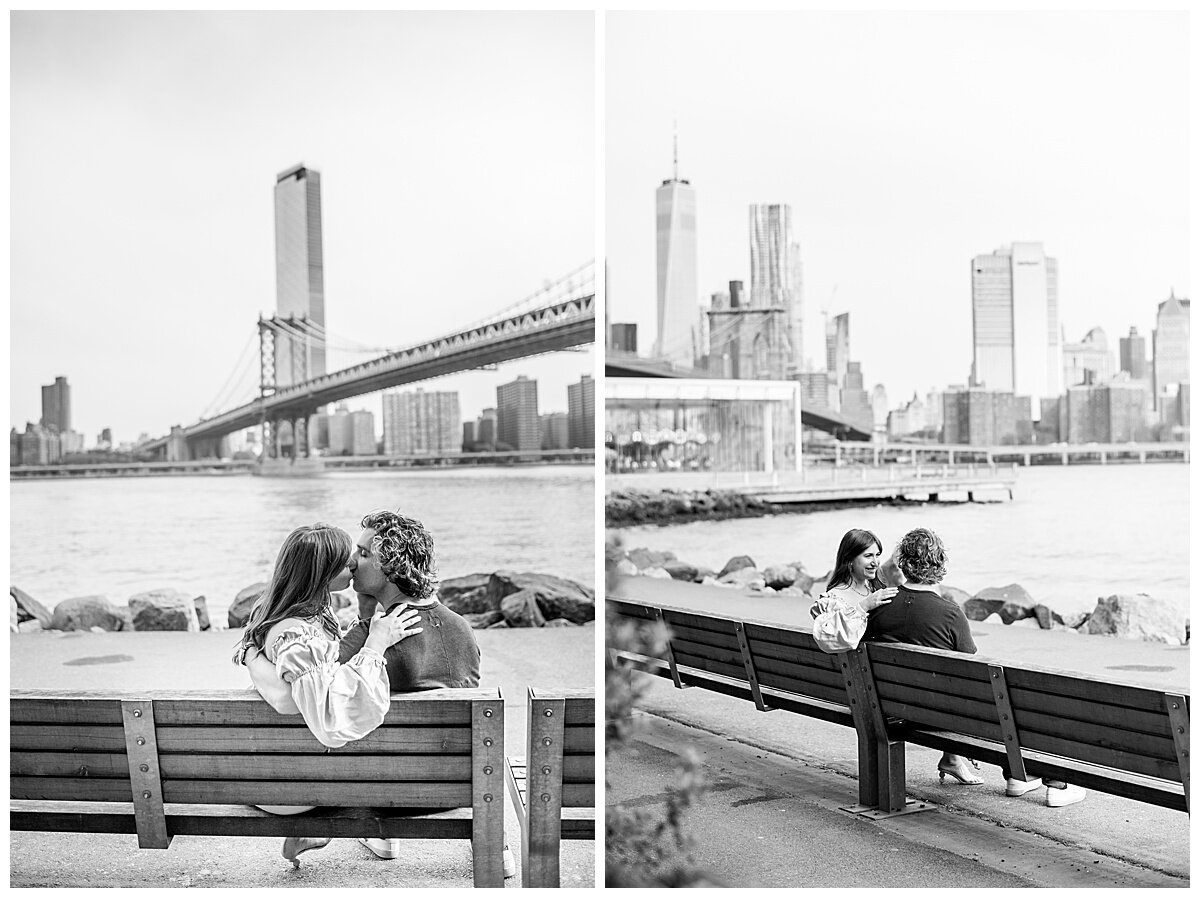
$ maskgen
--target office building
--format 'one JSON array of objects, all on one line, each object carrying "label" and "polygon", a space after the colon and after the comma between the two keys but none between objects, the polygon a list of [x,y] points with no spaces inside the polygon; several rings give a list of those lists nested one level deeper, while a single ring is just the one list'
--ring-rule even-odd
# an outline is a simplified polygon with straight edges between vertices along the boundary
[{"label": "office building", "polygon": [[1148,381],[1150,373],[1146,362],[1146,342],[1144,337],[1138,335],[1137,327],[1131,327],[1128,337],[1119,338],[1120,370],[1129,373],[1133,380]]},{"label": "office building", "polygon": [[771,338],[779,340],[781,345],[769,348],[768,352],[777,353],[782,360],[772,377],[780,379],[803,368],[800,349],[802,324],[795,316],[798,305],[795,301],[794,280],[797,268],[799,247],[792,238],[791,207],[783,204],[752,204],[749,209],[751,280],[749,307],[758,310],[772,309],[781,312],[783,321],[770,328]]},{"label": "office building", "polygon": [[497,387],[497,443],[519,451],[540,449],[541,438],[538,409],[537,382],[522,375],[512,382]]},{"label": "office building", "polygon": [[1101,383],[1110,379],[1116,372],[1114,359],[1107,342],[1106,334],[1102,328],[1096,327],[1088,331],[1083,340],[1077,343],[1064,343],[1062,352],[1063,358],[1063,385],[1067,387],[1087,383]]},{"label": "office building", "polygon": [[276,385],[282,387],[326,374],[325,313],[323,265],[321,191],[319,172],[299,164],[277,175],[274,193],[275,227],[277,317],[307,319],[291,326],[300,333],[290,336],[282,334],[277,335],[275,351]]},{"label": "office building", "polygon": [[654,356],[684,367],[692,367],[694,363],[695,329],[695,312],[699,301],[697,260],[696,195],[688,181],[678,178],[677,147],[673,177],[663,182],[656,192],[657,281],[657,335]]},{"label": "office building", "polygon": [[841,415],[869,433],[873,428],[874,418],[870,396],[864,388],[860,362],[848,362],[844,384],[839,392],[839,408]]},{"label": "office building", "polygon": [[583,375],[579,383],[568,385],[568,447],[573,448],[593,448],[595,444],[595,383],[591,375]]},{"label": "office building", "polygon": [[947,444],[981,446],[1008,445],[1031,442],[1032,428],[1029,397],[1018,396],[1006,391],[995,391],[977,387],[951,387],[943,395],[943,442]]},{"label": "office building", "polygon": [[1056,259],[1046,256],[1041,243],[1029,242],[1003,247],[988,255],[976,256],[972,261],[972,312],[974,349],[971,386],[1030,397],[1035,413],[1040,415],[1041,399],[1058,397],[1062,388],[1062,349],[1058,317],[1058,268]]},{"label": "office building", "polygon": [[845,382],[849,361],[849,313],[843,313],[832,318],[827,318],[825,323],[826,369],[829,373],[831,410],[840,411],[840,391]]},{"label": "office building", "polygon": [[484,408],[476,424],[476,440],[479,444],[494,448],[497,441],[497,410],[493,408]]},{"label": "office building", "polygon": [[795,376],[800,383],[801,393],[801,409],[830,409],[829,392],[829,373],[823,370],[811,372],[802,372]]},{"label": "office building", "polygon": [[70,431],[71,427],[71,413],[70,388],[65,377],[60,376],[55,378],[54,384],[41,386],[42,408],[42,415],[39,423],[43,427],[60,434]]},{"label": "office building", "polygon": [[539,416],[539,423],[541,438],[540,449],[545,450],[560,450],[570,448],[569,423],[569,413],[555,412]]},{"label": "office building", "polygon": [[1172,291],[1169,299],[1159,304],[1153,336],[1153,385],[1156,409],[1162,395],[1168,392],[1171,385],[1190,384],[1190,299],[1176,298]]},{"label": "office building", "polygon": [[610,348],[620,352],[637,353],[637,323],[615,323],[610,326]]},{"label": "office building", "polygon": [[460,430],[461,418],[458,392],[426,392],[419,388],[412,392],[384,392],[382,400],[384,455],[443,455],[461,452]]},{"label": "office building", "polygon": [[473,451],[472,448],[477,443],[476,434],[476,421],[471,420],[469,421],[464,421],[462,425],[462,447],[463,451]]},{"label": "office building", "polygon": [[1132,380],[1126,373],[1103,383],[1073,385],[1068,388],[1066,397],[1067,413],[1066,441],[1073,444],[1129,442],[1145,438],[1149,398],[1143,385]]},{"label": "office building", "polygon": [[343,402],[337,408],[335,413],[328,416],[329,442],[328,454],[335,456],[357,456],[378,454],[378,445],[376,441],[373,413],[366,410],[350,411]]}]

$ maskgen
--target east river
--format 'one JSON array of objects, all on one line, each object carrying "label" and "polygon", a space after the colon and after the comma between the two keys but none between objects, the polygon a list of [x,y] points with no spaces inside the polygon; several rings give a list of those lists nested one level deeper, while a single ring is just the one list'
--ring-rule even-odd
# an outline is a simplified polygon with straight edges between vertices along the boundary
[{"label": "east river", "polygon": [[674,551],[681,560],[718,570],[734,555],[747,554],[761,567],[800,560],[811,575],[826,574],[832,567],[840,537],[855,526],[875,532],[889,553],[899,538],[912,527],[928,527],[941,535],[950,556],[945,582],[973,594],[986,587],[1020,583],[1038,600],[1061,612],[1092,610],[1098,597],[1121,593],[1148,593],[1188,608],[1190,569],[1189,508],[1189,464],[1019,467],[1013,502],[882,505],[770,517],[619,529],[624,547]]},{"label": "east river", "polygon": [[206,597],[212,619],[223,627],[228,606],[240,589],[268,578],[282,539],[295,527],[320,521],[344,528],[356,539],[364,514],[379,509],[398,510],[423,522],[434,534],[439,570],[443,578],[506,569],[547,572],[593,586],[595,577],[594,472],[591,466],[555,466],[326,473],[314,478],[268,478],[249,476],[176,476],[24,481],[10,482],[10,582],[50,608],[65,598],[99,594],[121,607],[135,593],[166,586]]}]

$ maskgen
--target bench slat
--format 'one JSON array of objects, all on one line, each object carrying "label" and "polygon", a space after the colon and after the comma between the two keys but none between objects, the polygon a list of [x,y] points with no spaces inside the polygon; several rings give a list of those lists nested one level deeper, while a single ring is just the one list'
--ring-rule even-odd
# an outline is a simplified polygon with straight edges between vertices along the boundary
[{"label": "bench slat", "polygon": [[740,647],[736,633],[726,633],[689,627],[674,624],[669,627],[673,643],[683,643],[705,647],[713,651],[724,650],[735,653]]},{"label": "bench slat", "polygon": [[1165,714],[1165,705],[1162,712],[1152,711],[1149,703],[1141,708],[1131,708],[1123,705],[1082,700],[1076,697],[1056,695],[1041,691],[1022,688],[1013,688],[1010,684],[1009,692],[1015,711],[1018,715],[1027,711],[1066,719],[1087,721],[1100,720],[1110,725],[1141,734],[1171,738],[1169,719]]},{"label": "bench slat", "polygon": [[1167,713],[1162,697],[1163,690],[1113,681],[1101,680],[1088,675],[1017,667],[1006,668],[1006,677],[1010,690],[1028,690],[1032,692],[1040,692],[1101,705],[1122,706],[1131,709]]},{"label": "bench slat", "polygon": [[994,696],[989,682],[947,675],[942,673],[899,666],[876,660],[871,667],[877,684],[892,683],[959,696],[981,702],[994,703]]}]

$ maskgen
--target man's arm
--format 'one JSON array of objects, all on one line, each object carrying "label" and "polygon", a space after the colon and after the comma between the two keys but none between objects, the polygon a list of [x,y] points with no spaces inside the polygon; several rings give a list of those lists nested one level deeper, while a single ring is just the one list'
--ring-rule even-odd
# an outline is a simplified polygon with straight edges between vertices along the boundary
[{"label": "man's arm", "polygon": [[957,651],[973,654],[977,653],[977,647],[971,635],[969,622],[961,608],[956,607],[954,617],[951,623],[954,633]]}]

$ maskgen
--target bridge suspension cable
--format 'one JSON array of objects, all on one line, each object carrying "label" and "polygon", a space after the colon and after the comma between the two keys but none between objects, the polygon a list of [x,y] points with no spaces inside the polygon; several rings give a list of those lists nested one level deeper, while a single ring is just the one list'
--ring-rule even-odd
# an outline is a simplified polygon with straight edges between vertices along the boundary
[{"label": "bridge suspension cable", "polygon": [[246,379],[252,372],[254,367],[249,349],[256,341],[257,331],[250,334],[238,358],[221,388],[200,414],[201,419],[208,417],[215,411],[223,410],[233,397],[247,393],[251,393],[255,385]]}]

